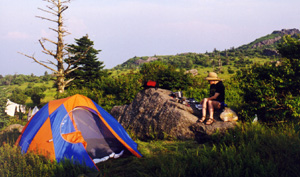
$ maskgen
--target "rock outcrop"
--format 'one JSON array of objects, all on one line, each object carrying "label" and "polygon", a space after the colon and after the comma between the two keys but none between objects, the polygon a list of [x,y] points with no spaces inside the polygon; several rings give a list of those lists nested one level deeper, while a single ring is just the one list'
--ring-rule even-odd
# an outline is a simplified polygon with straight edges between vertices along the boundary
[{"label": "rock outcrop", "polygon": [[12,131],[16,130],[20,133],[21,133],[24,127],[23,125],[17,124],[13,124],[11,125],[10,125],[4,129],[4,130],[0,132],[0,134],[6,132],[14,132]]},{"label": "rock outcrop", "polygon": [[277,36],[277,37],[270,39],[264,40],[253,45],[252,48],[256,48],[261,47],[268,45],[272,45],[277,42],[283,37],[281,36]]},{"label": "rock outcrop", "polygon": [[147,60],[139,59],[134,62],[136,65],[140,65],[144,63],[147,63],[158,60],[158,58],[156,57],[148,57],[148,59]]},{"label": "rock outcrop", "polygon": [[279,52],[277,50],[271,49],[264,49],[263,51],[263,55],[268,56],[279,56]]},{"label": "rock outcrop", "polygon": [[[266,46],[275,44],[275,43],[280,41],[284,35],[288,35],[295,36],[299,34],[300,34],[300,31],[297,29],[283,29],[279,31],[273,31],[272,34],[280,35],[276,37],[271,39],[267,39],[257,43],[252,46],[252,48],[254,48]],[[278,53],[274,53],[274,51],[271,55],[278,55]],[[270,56],[270,52],[269,54],[268,52],[268,56]]]},{"label": "rock outcrop", "polygon": [[181,103],[177,103],[170,95],[171,91],[167,90],[150,88],[139,92],[136,97],[130,105],[116,106],[111,110],[111,115],[115,117],[121,124],[124,128],[134,133],[139,139],[145,140],[155,138],[163,139],[166,138],[173,138],[182,140],[191,139],[195,139],[199,142],[205,142],[215,131],[225,131],[226,129],[234,127],[235,123],[233,122],[223,122],[218,118],[219,114],[215,114],[215,122],[211,125],[206,125],[203,123],[197,123],[198,118],[201,117],[201,112],[191,104],[187,105]]},{"label": "rock outcrop", "polygon": [[273,31],[272,34],[289,35],[293,35],[292,36],[296,34],[299,34],[300,33],[299,29],[294,28],[292,29],[283,29],[279,31]]}]

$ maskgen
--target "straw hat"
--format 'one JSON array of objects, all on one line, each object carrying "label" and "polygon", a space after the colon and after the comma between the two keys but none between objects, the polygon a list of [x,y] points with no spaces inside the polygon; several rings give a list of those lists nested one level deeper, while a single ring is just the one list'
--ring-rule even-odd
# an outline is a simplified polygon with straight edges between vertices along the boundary
[{"label": "straw hat", "polygon": [[217,74],[214,72],[209,72],[207,77],[205,79],[209,81],[222,81],[222,79],[218,78]]}]

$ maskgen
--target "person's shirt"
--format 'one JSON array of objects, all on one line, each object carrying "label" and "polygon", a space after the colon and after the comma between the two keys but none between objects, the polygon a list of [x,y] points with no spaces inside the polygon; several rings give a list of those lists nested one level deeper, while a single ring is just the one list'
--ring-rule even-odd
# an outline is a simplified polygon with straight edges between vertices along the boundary
[{"label": "person's shirt", "polygon": [[222,81],[220,81],[216,84],[211,84],[210,87],[210,97],[215,95],[215,93],[219,93],[220,94],[215,100],[220,102],[224,102],[225,98],[225,88]]}]

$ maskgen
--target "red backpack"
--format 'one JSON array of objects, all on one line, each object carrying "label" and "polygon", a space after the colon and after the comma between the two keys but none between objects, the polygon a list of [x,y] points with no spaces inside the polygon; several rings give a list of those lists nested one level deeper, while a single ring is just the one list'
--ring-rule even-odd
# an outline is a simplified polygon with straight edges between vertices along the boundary
[{"label": "red backpack", "polygon": [[146,89],[151,88],[156,88],[157,90],[158,86],[158,83],[155,81],[149,80],[144,84],[144,88]]}]

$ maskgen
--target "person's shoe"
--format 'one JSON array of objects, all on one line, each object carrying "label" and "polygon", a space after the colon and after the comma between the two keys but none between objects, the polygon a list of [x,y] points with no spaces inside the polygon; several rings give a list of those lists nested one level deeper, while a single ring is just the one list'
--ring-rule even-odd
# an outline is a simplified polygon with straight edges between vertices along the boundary
[{"label": "person's shoe", "polygon": [[213,118],[209,118],[206,122],[206,125],[211,125],[214,121],[214,119]]},{"label": "person's shoe", "polygon": [[206,117],[204,115],[202,118],[197,120],[197,122],[203,123],[205,121]]}]

